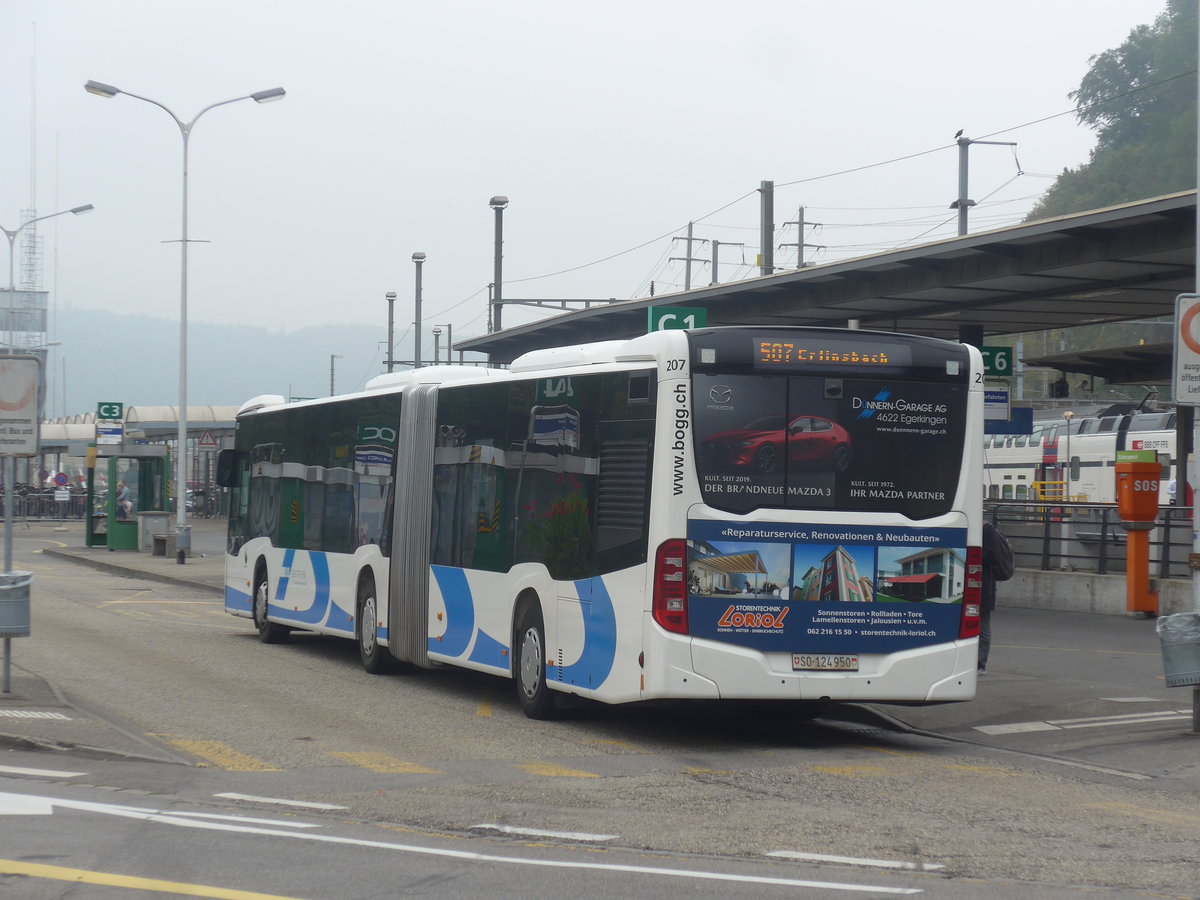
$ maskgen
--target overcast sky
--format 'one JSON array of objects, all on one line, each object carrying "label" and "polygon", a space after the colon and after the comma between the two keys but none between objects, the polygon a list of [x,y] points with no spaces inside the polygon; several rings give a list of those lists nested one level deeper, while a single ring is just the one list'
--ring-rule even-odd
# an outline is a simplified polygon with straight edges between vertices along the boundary
[{"label": "overcast sky", "polygon": [[[0,134],[0,224],[13,229],[32,205],[40,215],[91,202],[96,211],[43,223],[44,287],[58,310],[101,309],[179,319],[181,148],[180,130],[161,109],[127,96],[104,100],[82,89],[91,78],[159,101],[187,121],[208,104],[282,85],[288,96],[277,103],[241,102],[206,112],[190,137],[190,237],[189,277],[189,320],[291,329],[334,322],[377,324],[386,337],[386,291],[397,291],[397,338],[413,319],[414,251],[424,251],[424,344],[433,323],[450,323],[456,339],[486,333],[486,285],[492,280],[493,220],[488,198],[505,194],[505,298],[631,298],[683,289],[681,236],[692,219],[697,237],[747,245],[721,250],[721,281],[755,275],[759,182],[775,180],[777,243],[796,242],[796,209],[824,227],[805,235],[813,262],[838,259],[953,235],[958,159],[953,134],[1019,143],[971,149],[972,232],[1019,222],[1058,171],[1085,161],[1094,139],[1066,110],[1091,56],[1118,45],[1136,25],[1153,21],[1163,0],[840,0],[531,2],[239,0],[3,0],[0,4]],[[509,307],[503,321],[510,326],[552,314]],[[795,265],[794,247],[776,251],[777,264]],[[692,285],[708,284],[711,272],[697,265]]]}]

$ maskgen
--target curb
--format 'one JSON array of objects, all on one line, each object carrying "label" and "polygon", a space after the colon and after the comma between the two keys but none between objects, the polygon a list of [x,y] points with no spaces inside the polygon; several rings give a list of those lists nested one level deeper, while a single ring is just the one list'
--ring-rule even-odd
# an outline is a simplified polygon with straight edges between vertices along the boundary
[{"label": "curb", "polygon": [[156,572],[137,569],[106,562],[96,558],[79,556],[69,551],[54,547],[47,547],[42,550],[43,554],[70,561],[112,574],[133,578],[137,578],[199,589],[223,595],[223,587],[206,582],[188,578],[165,575]]}]

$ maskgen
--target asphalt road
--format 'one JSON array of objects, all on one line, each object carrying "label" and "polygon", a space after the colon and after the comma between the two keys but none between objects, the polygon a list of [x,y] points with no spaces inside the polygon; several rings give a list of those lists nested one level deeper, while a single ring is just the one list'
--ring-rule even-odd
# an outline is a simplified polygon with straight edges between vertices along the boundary
[{"label": "asphalt road", "polygon": [[[998,612],[991,670],[974,703],[932,708],[844,707],[832,718],[809,724],[772,705],[672,704],[612,707],[577,702],[559,722],[533,722],[521,716],[508,682],[458,670],[372,678],[361,671],[352,644],[304,636],[287,646],[261,646],[245,621],[224,616],[217,595],[203,589],[118,577],[36,553],[49,537],[32,533],[17,539],[19,562],[35,571],[35,634],[14,642],[19,688],[55,687],[36,695],[69,719],[5,718],[4,710],[33,712],[32,699],[0,701],[0,732],[43,740],[79,727],[123,743],[126,754],[44,750],[11,738],[3,762],[19,767],[86,772],[83,780],[7,774],[0,792],[35,793],[47,783],[133,793],[139,806],[171,805],[235,815],[279,815],[277,801],[323,805],[283,809],[388,838],[418,832],[456,840],[588,846],[605,855],[629,851],[703,858],[719,871],[770,872],[801,880],[832,875],[956,896],[1070,896],[1098,886],[1128,897],[1150,890],[1171,896],[1198,897],[1195,860],[1200,841],[1200,745],[1190,733],[1189,692],[1164,688],[1153,622],[1018,610]],[[853,868],[796,855],[879,860],[932,869],[881,883]],[[198,852],[195,874],[253,871],[252,863],[216,845]],[[304,851],[332,871],[370,869],[331,845]],[[171,873],[170,856],[123,855],[121,871]],[[348,875],[356,896],[372,896],[373,882]],[[590,893],[568,879],[536,884]],[[17,818],[0,816],[0,832],[11,834]],[[528,876],[504,875],[502,894]],[[418,875],[435,885],[446,873]],[[218,794],[271,800],[218,799]],[[37,840],[21,854],[37,856]]]}]

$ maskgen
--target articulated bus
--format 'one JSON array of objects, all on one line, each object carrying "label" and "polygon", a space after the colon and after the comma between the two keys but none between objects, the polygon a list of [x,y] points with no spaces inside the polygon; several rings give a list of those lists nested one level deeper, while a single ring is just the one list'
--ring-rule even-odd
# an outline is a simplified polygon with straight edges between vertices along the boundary
[{"label": "articulated bus", "polygon": [[531,718],[551,717],[563,693],[613,704],[663,698],[791,700],[801,714],[831,700],[929,703],[972,699],[976,686],[982,514],[982,362],[975,348],[928,338],[872,331],[742,326],[656,332],[638,338],[530,352],[504,370],[443,366],[378,376],[360,393],[288,404],[275,395],[250,400],[238,412],[236,446],[221,456],[219,481],[233,490],[226,562],[225,610],[253,621],[263,642],[280,642],[299,629],[352,639],[368,672],[452,664],[512,679],[520,705]]}]

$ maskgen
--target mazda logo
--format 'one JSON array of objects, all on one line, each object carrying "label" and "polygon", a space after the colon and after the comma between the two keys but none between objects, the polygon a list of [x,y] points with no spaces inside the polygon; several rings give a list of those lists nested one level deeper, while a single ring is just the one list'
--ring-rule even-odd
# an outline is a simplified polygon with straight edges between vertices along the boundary
[{"label": "mazda logo", "polygon": [[709,395],[711,400],[716,403],[723,404],[728,403],[732,396],[732,390],[729,386],[723,385],[714,385],[710,390]]}]

